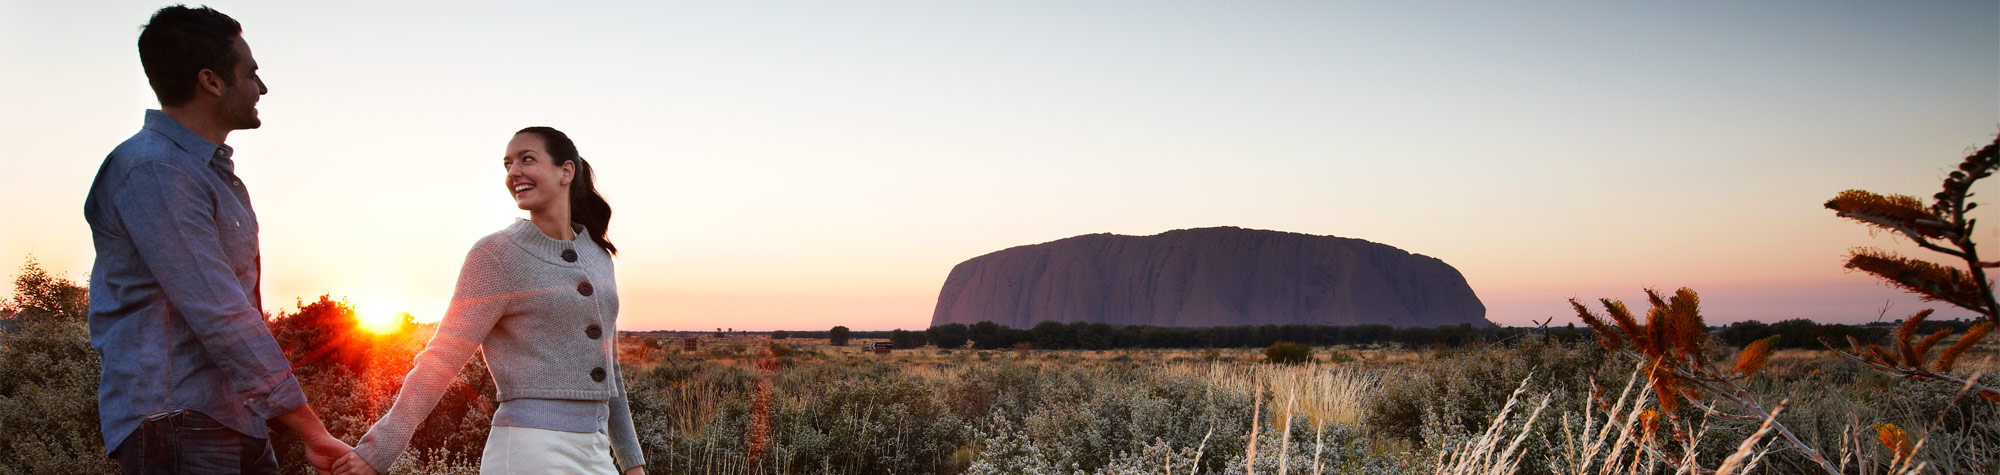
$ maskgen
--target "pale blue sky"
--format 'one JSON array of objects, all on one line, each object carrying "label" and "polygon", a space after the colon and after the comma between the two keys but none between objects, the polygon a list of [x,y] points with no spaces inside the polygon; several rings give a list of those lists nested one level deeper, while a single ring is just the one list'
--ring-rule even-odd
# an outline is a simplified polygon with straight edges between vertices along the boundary
[{"label": "pale blue sky", "polygon": [[[950,266],[991,251],[1089,233],[1151,234],[1181,228],[1228,225],[1369,239],[1455,264],[1503,325],[1566,313],[1568,296],[1637,298],[1643,285],[1703,290],[1710,321],[1810,317],[1836,321],[1873,320],[1886,299],[1906,314],[1919,304],[1839,266],[1849,245],[1899,246],[1835,218],[1818,204],[1844,188],[1929,196],[1946,168],[2000,131],[2000,5],[1993,2],[1512,2],[1383,4],[1352,2],[955,2],[613,3],[552,7],[542,3],[210,2],[242,22],[272,92],[259,104],[266,126],[230,137],[263,221],[268,309],[331,292],[436,318],[466,246],[519,214],[501,190],[497,155],[514,129],[543,124],[567,130],[604,175],[601,187],[618,211],[613,226],[627,328],[924,328]],[[137,129],[142,109],[155,106],[137,61],[135,35],[159,2],[0,2],[0,141],[10,144],[11,206],[0,221],[0,263],[33,254],[57,271],[81,278],[91,259],[81,199],[103,154]]]}]

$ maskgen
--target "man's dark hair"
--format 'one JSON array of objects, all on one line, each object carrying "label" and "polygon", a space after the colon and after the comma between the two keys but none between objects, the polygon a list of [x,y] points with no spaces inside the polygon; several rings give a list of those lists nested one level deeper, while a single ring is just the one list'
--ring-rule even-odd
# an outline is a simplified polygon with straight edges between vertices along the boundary
[{"label": "man's dark hair", "polygon": [[205,6],[191,9],[182,4],[159,9],[144,27],[138,41],[140,59],[150,85],[162,107],[182,106],[194,98],[199,70],[208,69],[221,76],[226,85],[234,82],[234,69],[240,60],[233,48],[233,39],[241,34],[241,25],[228,16]]}]

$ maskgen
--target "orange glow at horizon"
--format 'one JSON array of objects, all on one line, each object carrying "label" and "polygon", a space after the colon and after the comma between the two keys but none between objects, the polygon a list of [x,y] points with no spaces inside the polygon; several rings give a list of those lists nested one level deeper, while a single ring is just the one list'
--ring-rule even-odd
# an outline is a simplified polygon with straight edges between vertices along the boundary
[{"label": "orange glow at horizon", "polygon": [[400,330],[409,313],[393,310],[395,306],[377,302],[358,304],[355,309],[359,328],[374,334],[389,334]]}]

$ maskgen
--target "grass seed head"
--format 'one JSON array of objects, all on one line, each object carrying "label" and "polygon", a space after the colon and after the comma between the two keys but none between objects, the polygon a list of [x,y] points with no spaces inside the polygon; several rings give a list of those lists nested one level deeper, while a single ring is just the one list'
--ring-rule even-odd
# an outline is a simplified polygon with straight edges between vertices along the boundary
[{"label": "grass seed head", "polygon": [[1931,209],[1927,209],[1919,199],[1905,195],[1882,195],[1862,190],[1848,190],[1840,193],[1825,203],[1825,207],[1836,211],[1838,216],[1851,219],[1875,227],[1895,232],[1906,230],[1928,238],[1943,238],[1950,230],[1944,224],[1946,220],[1942,219]]},{"label": "grass seed head", "polygon": [[1752,376],[1765,366],[1772,352],[1772,347],[1779,338],[1778,334],[1754,341],[1746,346],[1740,355],[1733,371],[1740,377],[1747,378]]},{"label": "grass seed head", "polygon": [[1889,366],[1896,366],[1897,360],[1888,350],[1878,345],[1870,344],[1865,347],[1868,352],[1868,361],[1879,364]]},{"label": "grass seed head", "polygon": [[1905,365],[1912,367],[1922,367],[1922,355],[1917,350],[1913,340],[1917,329],[1925,319],[1932,313],[1932,309],[1924,309],[1905,319],[1898,327],[1896,334],[1896,345],[1903,358]]},{"label": "grass seed head", "polygon": [[1846,267],[1870,273],[1910,292],[1918,294],[1924,300],[1945,302],[1969,308],[1982,300],[1971,275],[1962,270],[1926,261],[1903,257],[1887,251],[1869,248],[1857,248],[1852,250]]},{"label": "grass seed head", "polygon": [[1975,346],[1995,329],[1993,322],[1981,322],[1974,325],[1953,345],[1945,349],[1941,354],[1937,362],[1938,370],[1947,372],[1951,371],[1960,357],[1968,350]]},{"label": "grass seed head", "polygon": [[1924,367],[1928,363],[1927,359],[1931,349],[1948,337],[1953,332],[1948,327],[1937,331],[1928,336],[1916,345],[1916,352],[1918,363],[1917,367]]},{"label": "grass seed head", "polygon": [[1645,327],[1639,324],[1624,304],[1620,301],[1608,299],[1600,299],[1607,312],[1631,341],[1632,345],[1642,351],[1648,351],[1652,346],[1647,333]]},{"label": "grass seed head", "polygon": [[1570,302],[1580,319],[1586,323],[1597,337],[1599,344],[1608,350],[1616,351],[1624,346],[1624,339],[1596,314],[1583,305],[1579,300],[1572,298]]}]

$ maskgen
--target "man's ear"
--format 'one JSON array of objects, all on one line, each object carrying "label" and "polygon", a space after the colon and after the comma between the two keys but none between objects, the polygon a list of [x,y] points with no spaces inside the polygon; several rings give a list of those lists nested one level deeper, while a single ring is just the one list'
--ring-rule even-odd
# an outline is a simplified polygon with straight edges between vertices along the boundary
[{"label": "man's ear", "polygon": [[198,96],[205,92],[207,94],[219,97],[223,95],[226,84],[223,77],[218,73],[210,69],[205,68],[198,71],[196,85]]}]

